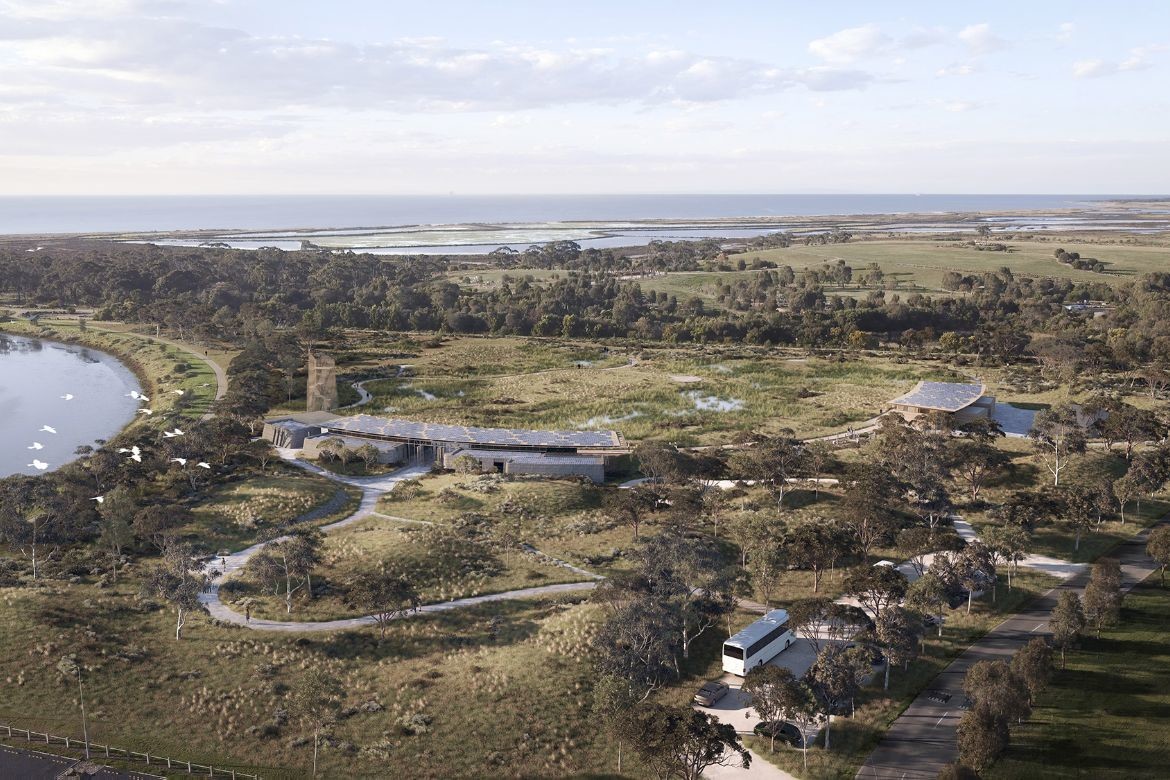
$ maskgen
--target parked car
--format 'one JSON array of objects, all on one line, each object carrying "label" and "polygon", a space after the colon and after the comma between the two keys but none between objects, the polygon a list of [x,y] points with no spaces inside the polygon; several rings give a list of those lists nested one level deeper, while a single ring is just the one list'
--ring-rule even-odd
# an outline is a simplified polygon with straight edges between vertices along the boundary
[{"label": "parked car", "polygon": [[708,681],[694,694],[693,701],[699,705],[708,707],[712,706],[729,692],[729,685],[721,681]]},{"label": "parked car", "polygon": [[756,724],[753,730],[755,734],[767,738],[771,738],[774,732],[776,739],[797,747],[802,747],[802,734],[799,728],[791,723],[783,721],[763,721]]}]

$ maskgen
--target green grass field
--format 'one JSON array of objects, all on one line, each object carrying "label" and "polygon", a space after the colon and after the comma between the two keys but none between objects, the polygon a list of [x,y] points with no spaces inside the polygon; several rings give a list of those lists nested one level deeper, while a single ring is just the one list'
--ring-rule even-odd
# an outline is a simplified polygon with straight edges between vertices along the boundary
[{"label": "green grass field", "polygon": [[[911,388],[918,379],[957,377],[943,366],[869,358],[841,362],[764,349],[728,347],[642,349],[632,354],[603,352],[600,346],[584,343],[506,339],[455,338],[443,340],[441,347],[416,344],[409,358],[398,358],[409,365],[414,376],[366,382],[374,401],[351,411],[399,416],[436,422],[512,427],[559,428],[614,428],[632,440],[655,438],[690,444],[722,443],[738,432],[794,429],[798,435],[811,436],[844,430],[847,426],[872,418],[886,402]],[[362,365],[368,366],[376,358],[364,351]]]},{"label": "green grass field", "polygon": [[1119,627],[1103,632],[1102,638],[1086,637],[1080,649],[1069,655],[1067,671],[1058,670],[1049,689],[1039,699],[1030,720],[1013,730],[1010,750],[983,776],[1000,780],[1020,778],[1159,778],[1167,776],[1166,754],[1170,746],[1170,590],[1160,589],[1156,575],[1134,589],[1124,603]]}]

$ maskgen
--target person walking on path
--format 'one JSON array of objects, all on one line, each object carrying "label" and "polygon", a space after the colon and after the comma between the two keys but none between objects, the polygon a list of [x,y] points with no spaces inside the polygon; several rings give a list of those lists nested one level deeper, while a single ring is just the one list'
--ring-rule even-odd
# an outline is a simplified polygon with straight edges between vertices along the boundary
[{"label": "person walking on path", "polygon": [[251,603],[249,602],[245,604],[245,614],[246,624],[250,624]]}]

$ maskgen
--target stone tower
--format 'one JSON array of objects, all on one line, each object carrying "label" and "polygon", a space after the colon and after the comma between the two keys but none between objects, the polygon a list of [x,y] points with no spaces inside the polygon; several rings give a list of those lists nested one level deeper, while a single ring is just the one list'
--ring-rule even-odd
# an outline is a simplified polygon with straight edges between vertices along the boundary
[{"label": "stone tower", "polygon": [[338,408],[338,397],[335,360],[330,356],[309,351],[306,399],[306,411],[328,411]]}]

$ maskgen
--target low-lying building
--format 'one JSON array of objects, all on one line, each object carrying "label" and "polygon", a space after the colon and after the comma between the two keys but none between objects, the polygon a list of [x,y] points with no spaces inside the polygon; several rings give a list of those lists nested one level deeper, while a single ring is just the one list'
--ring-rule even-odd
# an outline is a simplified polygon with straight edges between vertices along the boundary
[{"label": "low-lying building", "polygon": [[921,381],[909,392],[891,401],[892,410],[900,415],[909,423],[921,417],[933,413],[944,413],[950,416],[954,424],[960,424],[981,418],[994,419],[996,399],[986,394],[986,386],[982,384]]},{"label": "low-lying building", "polygon": [[452,470],[462,457],[478,463],[479,471],[512,474],[533,474],[551,476],[582,476],[601,483],[618,457],[628,454],[629,449],[619,432],[613,431],[552,431],[448,425],[363,415],[341,416],[319,412],[311,412],[270,419],[265,422],[263,436],[276,446],[299,449],[306,455],[317,456],[326,442],[339,438],[348,448],[370,443],[379,450],[381,463],[428,463]]}]

